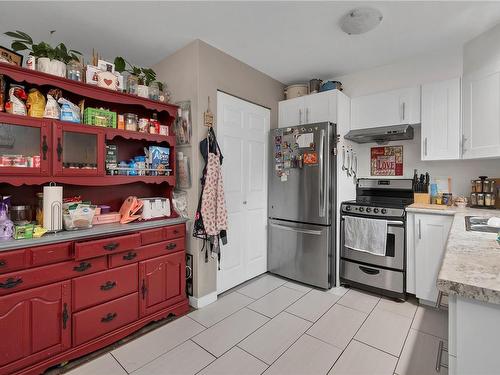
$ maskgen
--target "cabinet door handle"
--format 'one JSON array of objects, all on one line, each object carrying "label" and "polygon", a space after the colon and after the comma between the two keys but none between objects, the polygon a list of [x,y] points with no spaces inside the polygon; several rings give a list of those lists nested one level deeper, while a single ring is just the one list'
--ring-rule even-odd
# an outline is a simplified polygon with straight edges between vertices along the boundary
[{"label": "cabinet door handle", "polygon": [[405,102],[403,102],[401,106],[402,111],[401,120],[403,123],[405,120]]},{"label": "cabinet door handle", "polygon": [[6,267],[7,265],[7,261],[3,259],[1,260],[0,261],[0,268]]},{"label": "cabinet door handle", "polygon": [[147,288],[145,284],[145,278],[144,280],[143,278],[142,283],[141,289],[142,299],[145,299],[147,291]]},{"label": "cabinet door handle", "polygon": [[5,289],[10,289],[16,287],[24,282],[23,281],[21,278],[16,279],[12,278],[8,278],[4,283],[0,283],[0,288]]},{"label": "cabinet door handle", "polygon": [[135,257],[136,259],[137,253],[133,252],[128,252],[127,254],[123,256],[123,260],[129,260],[129,261],[134,259]]},{"label": "cabinet door handle", "polygon": [[425,137],[424,142],[424,155],[427,156],[428,154],[428,141],[427,137]]},{"label": "cabinet door handle", "polygon": [[116,287],[117,285],[115,281],[107,281],[105,284],[101,285],[100,289],[103,291],[107,291],[112,289]]},{"label": "cabinet door handle", "polygon": [[62,152],[63,152],[63,148],[61,144],[61,138],[57,138],[57,146],[56,150],[57,152],[58,162],[62,161],[61,160]]},{"label": "cabinet door handle", "polygon": [[380,270],[375,269],[362,266],[359,266],[359,269],[365,273],[371,275],[376,275],[380,273]]},{"label": "cabinet door handle", "polygon": [[67,307],[67,303],[64,303],[64,309],[63,307],[62,317],[63,329],[66,329],[67,327],[67,322],[69,318],[69,315]]},{"label": "cabinet door handle", "polygon": [[48,145],[47,144],[46,136],[44,134],[43,138],[42,147],[43,160],[47,160]]},{"label": "cabinet door handle", "polygon": [[118,248],[119,247],[119,243],[115,242],[114,242],[107,244],[103,246],[104,250],[111,251],[112,251]]},{"label": "cabinet door handle", "polygon": [[419,218],[418,225],[418,236],[420,240],[422,238],[421,233],[421,221]]},{"label": "cabinet door handle", "polygon": [[467,140],[467,139],[464,134],[462,134],[461,147],[462,155],[465,154],[466,150],[465,144]]},{"label": "cabinet door handle", "polygon": [[101,322],[103,323],[107,323],[112,321],[113,320],[117,317],[117,313],[108,313],[106,316],[101,318]]},{"label": "cabinet door handle", "polygon": [[166,249],[168,250],[172,250],[176,248],[177,247],[176,243],[170,243],[166,245]]},{"label": "cabinet door handle", "polygon": [[448,295],[447,294],[441,291],[439,291],[436,303],[436,308],[440,310],[448,310],[448,309],[447,305],[442,304],[442,300],[444,295]]},{"label": "cabinet door handle", "polygon": [[306,108],[306,123],[309,123],[309,108]]},{"label": "cabinet door handle", "polygon": [[303,110],[299,109],[299,124],[302,124],[302,111]]},{"label": "cabinet door handle", "polygon": [[440,372],[441,367],[446,368],[448,368],[448,365],[446,365],[441,362],[442,358],[442,352],[444,351],[448,352],[448,351],[447,347],[444,346],[444,342],[441,340],[440,339],[438,347],[438,351],[436,360],[436,364],[435,368],[437,372]]},{"label": "cabinet door handle", "polygon": [[84,272],[92,267],[91,263],[87,262],[81,262],[79,265],[74,267],[73,270],[77,272]]}]

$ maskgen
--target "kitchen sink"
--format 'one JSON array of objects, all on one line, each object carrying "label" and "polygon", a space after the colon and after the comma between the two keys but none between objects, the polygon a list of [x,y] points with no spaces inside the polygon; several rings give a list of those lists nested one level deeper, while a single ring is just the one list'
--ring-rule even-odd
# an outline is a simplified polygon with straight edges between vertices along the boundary
[{"label": "kitchen sink", "polygon": [[465,220],[466,230],[469,231],[487,232],[496,233],[500,230],[499,229],[494,227],[488,226],[487,223],[489,218],[487,217],[473,216],[465,216]]}]

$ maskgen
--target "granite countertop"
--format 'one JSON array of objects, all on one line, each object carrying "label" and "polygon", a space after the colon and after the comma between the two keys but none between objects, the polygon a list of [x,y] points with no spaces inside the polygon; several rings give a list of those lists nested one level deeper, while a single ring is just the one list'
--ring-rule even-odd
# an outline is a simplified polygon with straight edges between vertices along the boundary
[{"label": "granite countertop", "polygon": [[465,224],[465,216],[500,217],[500,210],[475,209],[467,208],[451,208],[447,210],[435,210],[408,208],[407,212],[429,213],[454,216],[437,282],[438,289],[443,292],[494,304],[500,304],[500,244],[496,241],[497,233],[466,231]]},{"label": "granite countertop", "polygon": [[109,235],[119,234],[149,229],[176,224],[185,223],[188,219],[180,217],[172,218],[138,222],[134,222],[126,224],[117,223],[96,225],[89,229],[70,231],[64,231],[53,234],[47,234],[39,238],[16,240],[15,239],[0,241],[0,252],[29,247],[36,246],[46,245],[54,243],[69,241],[73,241]]}]

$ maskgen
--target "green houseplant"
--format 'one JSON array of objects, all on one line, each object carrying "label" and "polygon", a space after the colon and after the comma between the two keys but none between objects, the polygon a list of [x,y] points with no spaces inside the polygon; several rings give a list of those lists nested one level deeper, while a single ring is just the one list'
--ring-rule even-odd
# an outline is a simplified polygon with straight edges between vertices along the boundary
[{"label": "green houseplant", "polygon": [[121,73],[126,72],[130,75],[127,79],[128,93],[137,95],[143,97],[149,97],[148,88],[149,85],[156,80],[156,72],[150,68],[146,68],[138,67],[133,65],[122,57],[119,56],[114,59],[115,70]]},{"label": "green houseplant", "polygon": [[[15,32],[9,31],[4,34],[15,39],[12,41],[11,48],[15,51],[29,51],[29,54],[37,59],[37,70],[54,75],[65,77],[66,73],[66,64],[73,60],[79,61],[82,54],[79,51],[68,49],[64,43],[60,43],[55,47],[44,41],[37,43],[34,42],[31,36],[24,32],[17,30]],[[50,36],[54,34],[55,30],[50,31]]]}]

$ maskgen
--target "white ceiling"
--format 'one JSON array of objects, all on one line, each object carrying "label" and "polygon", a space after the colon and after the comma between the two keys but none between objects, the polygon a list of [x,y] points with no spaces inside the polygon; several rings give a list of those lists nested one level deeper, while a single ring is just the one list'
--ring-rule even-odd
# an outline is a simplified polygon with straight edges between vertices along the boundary
[{"label": "white ceiling", "polygon": [[[63,41],[71,47],[89,55],[94,47],[104,57],[110,60],[119,54],[135,64],[145,66],[152,65],[195,39],[201,39],[284,83],[290,83],[315,77],[328,78],[382,65],[413,56],[461,46],[463,43],[500,22],[500,2],[465,2],[246,2],[42,2],[18,2],[0,2],[0,18],[1,32],[18,29],[28,32],[36,40]],[[338,25],[339,18],[354,7],[368,4],[381,10],[384,18],[380,26],[367,34],[350,36],[343,33]],[[1,35],[0,44],[10,47],[10,39]],[[51,39],[48,35],[48,30],[58,30]]]}]

